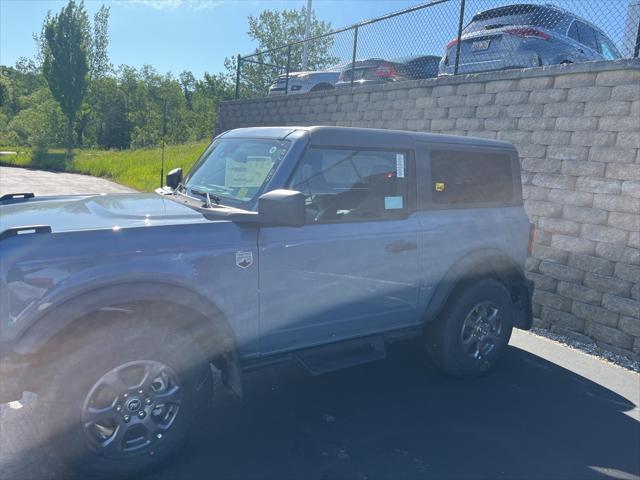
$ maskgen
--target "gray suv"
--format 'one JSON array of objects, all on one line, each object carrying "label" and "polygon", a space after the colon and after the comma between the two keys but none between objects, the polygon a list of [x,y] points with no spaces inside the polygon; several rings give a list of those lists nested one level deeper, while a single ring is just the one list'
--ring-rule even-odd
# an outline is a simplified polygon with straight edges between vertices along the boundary
[{"label": "gray suv", "polygon": [[570,12],[558,7],[547,5],[515,4],[484,11],[476,14],[462,32],[460,46],[456,38],[448,43],[439,67],[439,75],[453,74],[455,69],[456,51],[460,56],[458,73],[468,73],[515,68],[523,68],[597,60],[608,60],[620,58],[620,53],[613,43],[599,28]]},{"label": "gray suv", "polygon": [[523,206],[517,149],[502,141],[409,132],[332,127],[276,127],[233,130],[216,137],[184,181],[180,169],[168,173],[167,186],[152,193],[36,197],[26,192],[1,197],[0,269],[1,401],[16,399],[26,390],[38,392],[44,409],[42,438],[54,438],[42,445],[83,472],[107,476],[133,474],[162,461],[180,446],[211,397],[214,385],[224,385],[241,398],[244,372],[293,360],[314,375],[385,358],[387,342],[417,337],[422,350],[444,372],[468,379],[488,373],[505,350],[513,328],[531,328],[531,285],[522,271],[532,244],[532,230]]}]

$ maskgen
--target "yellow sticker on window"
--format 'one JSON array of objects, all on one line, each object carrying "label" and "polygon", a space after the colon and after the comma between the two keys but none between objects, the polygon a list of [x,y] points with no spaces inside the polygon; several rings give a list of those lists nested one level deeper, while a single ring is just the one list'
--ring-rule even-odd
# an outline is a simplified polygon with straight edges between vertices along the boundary
[{"label": "yellow sticker on window", "polygon": [[435,184],[435,188],[436,192],[443,192],[445,188],[445,183],[443,182],[436,182]]}]

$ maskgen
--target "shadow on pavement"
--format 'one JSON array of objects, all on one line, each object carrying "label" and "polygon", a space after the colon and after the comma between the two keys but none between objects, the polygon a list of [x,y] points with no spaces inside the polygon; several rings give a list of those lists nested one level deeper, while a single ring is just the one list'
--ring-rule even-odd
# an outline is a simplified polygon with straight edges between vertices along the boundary
[{"label": "shadow on pavement", "polygon": [[616,478],[631,478],[640,475],[640,423],[623,413],[634,408],[633,404],[616,393],[526,351],[511,346],[495,373],[482,379],[470,381],[453,380],[419,363],[412,348],[406,343],[393,346],[387,360],[314,378],[295,368],[276,368],[250,374],[246,401],[240,405],[227,397],[219,398],[210,418],[204,419],[179,457],[149,478],[367,478],[371,479],[430,478]]},{"label": "shadow on pavement", "polygon": [[[247,375],[245,402],[239,403],[222,390],[205,418],[199,419],[185,448],[160,469],[148,475],[146,480],[183,479],[295,479],[318,478],[398,479],[407,478],[548,478],[571,479],[600,478],[637,478],[640,474],[640,423],[625,413],[636,405],[612,391],[526,351],[511,346],[495,372],[481,380],[463,381],[448,378],[418,361],[411,343],[401,343],[391,346],[387,360],[314,378],[294,366],[275,367]],[[12,461],[6,472],[20,472],[22,466],[41,458],[42,445],[33,445]],[[36,470],[50,477],[57,471],[55,467]],[[58,478],[68,478],[68,473],[57,473]]]},{"label": "shadow on pavement", "polygon": [[59,171],[65,171],[69,162],[65,153],[42,151],[34,151],[33,158],[30,167],[40,169]]}]

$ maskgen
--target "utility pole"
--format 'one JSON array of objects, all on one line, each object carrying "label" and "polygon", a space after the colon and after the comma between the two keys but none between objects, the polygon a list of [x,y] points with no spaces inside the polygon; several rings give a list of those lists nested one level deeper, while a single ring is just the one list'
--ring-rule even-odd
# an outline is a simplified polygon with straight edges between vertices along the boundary
[{"label": "utility pole", "polygon": [[640,0],[628,0],[624,31],[621,48],[621,52],[624,58],[638,57],[640,53]]},{"label": "utility pole", "polygon": [[167,101],[168,100],[164,99],[163,106],[163,112],[161,138],[162,143],[161,146],[161,160],[160,183],[160,188],[162,188],[164,184],[164,168],[165,146],[166,127],[167,121]]},{"label": "utility pole", "polygon": [[312,0],[307,0],[306,17],[305,31],[304,38],[302,60],[302,71],[307,70],[308,62],[308,40],[310,33],[311,20]]}]

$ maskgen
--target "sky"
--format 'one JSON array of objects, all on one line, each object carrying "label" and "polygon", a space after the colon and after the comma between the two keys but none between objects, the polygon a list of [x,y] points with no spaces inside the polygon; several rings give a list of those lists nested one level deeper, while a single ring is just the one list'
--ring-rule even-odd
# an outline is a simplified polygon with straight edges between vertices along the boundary
[{"label": "sky", "polygon": [[[252,52],[255,47],[246,34],[248,29],[247,16],[251,14],[256,15],[265,9],[301,8],[306,5],[306,0],[157,0],[101,1],[89,0],[84,3],[90,16],[103,4],[111,7],[109,54],[113,65],[126,64],[138,67],[144,64],[151,64],[160,72],[171,71],[176,74],[186,69],[199,76],[205,71],[212,72],[222,71],[225,57]],[[0,0],[0,64],[11,65],[21,56],[31,57],[35,54],[35,44],[31,37],[32,33],[38,31],[48,10],[58,12],[67,1],[47,0]],[[319,18],[330,22],[335,27],[346,25],[419,3],[419,0],[370,0],[366,1],[314,0],[313,6]]]},{"label": "sky", "polygon": [[[206,71],[212,73],[222,71],[225,57],[251,53],[256,46],[247,35],[247,15],[257,15],[263,10],[299,9],[307,4],[304,0],[86,0],[84,4],[91,17],[103,3],[111,8],[109,28],[111,41],[108,52],[113,65],[125,64],[138,67],[148,63],[162,73],[170,71],[175,74],[188,69],[199,77]],[[359,57],[379,56],[389,58],[420,54],[442,54],[443,46],[456,35],[458,20],[457,1],[451,1],[413,14],[363,28],[359,34]],[[0,64],[12,66],[19,57],[32,57],[37,49],[31,35],[39,30],[47,11],[57,12],[66,4],[66,0],[0,0]],[[345,26],[418,4],[421,0],[313,0],[313,6],[319,19],[330,22],[333,28]],[[617,43],[623,30],[627,0],[528,0],[545,3],[556,2],[575,10],[607,31]],[[347,32],[336,37],[333,47],[334,54],[348,60],[353,42],[352,32]],[[476,11],[510,2],[506,0],[467,0],[467,13],[465,23]]]}]

